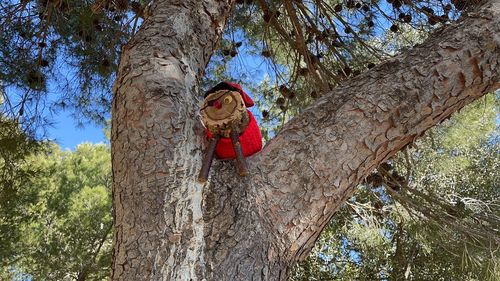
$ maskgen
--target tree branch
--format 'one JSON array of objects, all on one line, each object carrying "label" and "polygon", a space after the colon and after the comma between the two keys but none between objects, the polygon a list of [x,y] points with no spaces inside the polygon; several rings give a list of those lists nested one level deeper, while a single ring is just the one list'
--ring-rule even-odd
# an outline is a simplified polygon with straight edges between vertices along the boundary
[{"label": "tree branch", "polygon": [[290,121],[276,137],[270,141],[261,153],[250,161],[254,175],[251,179],[256,191],[256,201],[259,214],[273,230],[281,245],[287,245],[285,259],[298,260],[306,257],[322,229],[342,203],[353,193],[357,184],[380,163],[420,136],[428,129],[444,120],[454,112],[488,92],[499,88],[500,18],[500,2],[491,0],[484,3],[476,13],[471,13],[462,20],[438,30],[423,44],[353,79],[347,81]]}]

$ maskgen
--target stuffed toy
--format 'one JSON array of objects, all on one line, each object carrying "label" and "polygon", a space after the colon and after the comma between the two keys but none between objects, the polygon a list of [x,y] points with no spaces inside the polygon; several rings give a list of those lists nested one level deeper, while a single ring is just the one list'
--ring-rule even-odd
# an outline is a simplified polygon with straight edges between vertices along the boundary
[{"label": "stuffed toy", "polygon": [[259,127],[253,115],[247,108],[254,105],[253,101],[243,90],[239,84],[228,82],[221,82],[205,93],[205,99],[202,108],[200,109],[202,121],[206,128],[206,134],[209,140],[209,145],[205,154],[198,180],[203,183],[207,180],[209,171],[214,155],[218,158],[223,160],[228,159],[236,159],[236,164],[240,176],[246,176],[248,172],[245,158],[256,153],[262,149],[262,139]]}]

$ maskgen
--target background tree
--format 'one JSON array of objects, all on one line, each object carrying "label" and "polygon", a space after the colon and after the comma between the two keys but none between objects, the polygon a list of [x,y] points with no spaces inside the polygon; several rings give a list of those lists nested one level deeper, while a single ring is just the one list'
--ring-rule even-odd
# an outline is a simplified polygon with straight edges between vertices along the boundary
[{"label": "background tree", "polygon": [[[34,201],[34,195],[32,192],[26,192],[20,187],[23,182],[29,182],[36,173],[38,171],[32,167],[20,168],[28,156],[33,153],[43,150],[44,144],[37,141],[24,133],[19,127],[19,123],[9,119],[0,114],[0,239],[2,242],[0,246],[0,260],[4,263],[7,257],[14,255],[16,251],[15,242],[19,240],[21,234],[19,227],[19,223],[24,215],[23,209],[19,207]],[[2,103],[1,97],[2,92],[0,92],[0,107]]]},{"label": "background tree", "polygon": [[[10,214],[6,217],[17,221],[1,221],[11,229],[2,231],[2,246],[10,246],[11,251],[1,251],[2,269],[2,279],[63,280],[105,280],[109,276],[111,264],[111,168],[109,148],[104,145],[80,144],[74,152],[62,151],[54,144],[45,152],[31,155],[15,174],[22,175],[24,180],[18,183],[17,196],[10,194],[8,198],[29,198],[29,200],[12,202],[18,212],[17,217]],[[36,171],[36,176],[25,177],[23,173]],[[13,231],[18,237],[3,237]]]}]

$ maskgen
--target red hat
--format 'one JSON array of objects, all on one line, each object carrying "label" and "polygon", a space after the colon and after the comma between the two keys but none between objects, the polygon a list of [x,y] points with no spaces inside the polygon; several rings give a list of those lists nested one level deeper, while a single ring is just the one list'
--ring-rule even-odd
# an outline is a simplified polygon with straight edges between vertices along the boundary
[{"label": "red hat", "polygon": [[205,97],[214,92],[221,90],[227,90],[236,91],[240,93],[244,102],[246,107],[250,107],[254,105],[254,103],[252,99],[245,93],[240,85],[236,83],[229,82],[223,81],[225,82],[221,82],[206,92],[204,96]]}]

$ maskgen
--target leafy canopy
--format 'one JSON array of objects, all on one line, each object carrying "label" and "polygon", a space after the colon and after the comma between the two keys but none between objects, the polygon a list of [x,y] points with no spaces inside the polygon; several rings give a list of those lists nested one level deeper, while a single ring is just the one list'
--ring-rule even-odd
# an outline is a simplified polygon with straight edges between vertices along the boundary
[{"label": "leafy canopy", "polygon": [[[274,0],[237,1],[229,20],[222,39],[214,55],[203,84],[207,87],[223,77],[248,84],[252,89],[263,90],[269,104],[262,116],[270,119],[279,116],[293,115],[309,102],[320,96],[346,78],[357,75],[402,49],[401,43],[384,46],[380,40],[386,33],[399,34],[403,32],[424,32],[457,19],[463,10],[473,7],[474,1],[462,0],[332,0],[310,1]],[[104,124],[109,115],[111,85],[118,63],[120,49],[137,31],[154,9],[154,1],[102,0],[8,0],[0,2],[0,86],[6,89],[0,114],[19,121],[23,128],[43,126],[51,121],[44,119],[50,111],[72,109],[79,121],[92,121]],[[263,77],[254,73],[263,71],[267,73],[267,89],[256,88]],[[410,47],[416,42],[409,40],[406,45]]]},{"label": "leafy canopy", "polygon": [[[111,164],[109,147],[102,145],[80,144],[74,152],[61,150],[53,144],[47,151],[29,156],[19,169],[21,173],[25,170],[36,171],[36,176],[27,177],[16,183],[17,194],[9,198],[28,198],[24,200],[17,200],[14,207],[19,211],[14,221],[12,216],[0,216],[0,222],[10,229],[0,229],[3,247],[7,246],[12,251],[0,251],[1,264],[0,279],[5,280],[19,277],[23,275],[28,276],[33,280],[106,280],[109,275],[111,263],[111,244],[112,228],[111,205]],[[17,237],[12,237],[8,231],[16,232]]]}]

